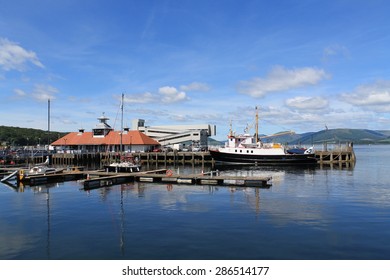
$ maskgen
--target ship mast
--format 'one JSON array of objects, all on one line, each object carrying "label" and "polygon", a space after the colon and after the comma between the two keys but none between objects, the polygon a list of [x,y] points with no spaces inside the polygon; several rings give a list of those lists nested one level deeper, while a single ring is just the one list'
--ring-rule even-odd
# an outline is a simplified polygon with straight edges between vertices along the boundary
[{"label": "ship mast", "polygon": [[48,139],[47,151],[49,154],[50,148],[50,97],[48,100],[48,129],[47,133],[48,131],[47,135]]},{"label": "ship mast", "polygon": [[120,141],[120,151],[122,154],[123,150],[123,138],[122,140],[123,134],[123,105],[124,99],[124,95],[122,92],[121,101],[121,124]]},{"label": "ship mast", "polygon": [[229,135],[227,136],[232,137],[233,135],[232,124],[232,120],[230,120],[230,126]]},{"label": "ship mast", "polygon": [[258,112],[258,108],[257,106],[255,107],[256,111],[255,127],[256,132],[255,130],[255,139],[256,143],[258,142],[259,138],[259,125],[258,123],[259,119]]}]

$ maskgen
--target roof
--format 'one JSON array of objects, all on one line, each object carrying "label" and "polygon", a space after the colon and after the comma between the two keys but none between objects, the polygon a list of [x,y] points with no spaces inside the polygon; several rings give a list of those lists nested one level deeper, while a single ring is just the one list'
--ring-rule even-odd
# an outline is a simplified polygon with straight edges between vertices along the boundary
[{"label": "roof", "polygon": [[[84,145],[120,145],[121,139],[120,135],[120,131],[111,131],[104,137],[93,137],[93,132],[86,132],[82,133],[78,132],[72,132],[55,141],[51,145],[55,146]],[[122,134],[122,145],[128,145],[130,144],[135,145],[159,145],[161,144],[138,130],[134,130]]]}]

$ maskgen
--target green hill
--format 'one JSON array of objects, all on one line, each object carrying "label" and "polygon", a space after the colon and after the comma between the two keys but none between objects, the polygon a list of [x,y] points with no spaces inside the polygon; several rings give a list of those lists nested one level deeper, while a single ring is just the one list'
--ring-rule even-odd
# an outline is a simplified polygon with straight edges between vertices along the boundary
[{"label": "green hill", "polygon": [[8,146],[10,145],[15,146],[38,145],[38,144],[43,145],[47,145],[48,141],[52,142],[60,137],[66,135],[66,133],[58,132],[50,132],[50,134],[46,131],[37,129],[25,128],[4,126],[0,126],[0,146]]},{"label": "green hill", "polygon": [[331,129],[315,132],[309,132],[301,134],[288,134],[280,136],[270,137],[261,139],[265,142],[273,142],[286,143],[291,145],[298,144],[308,144],[325,143],[323,142],[331,143],[335,143],[352,142],[356,144],[390,144],[390,131],[380,131],[364,129]]},{"label": "green hill", "polygon": [[[287,143],[291,145],[298,144],[312,144],[328,142],[329,143],[352,142],[356,144],[390,144],[390,130],[381,130],[357,129],[330,129],[316,132],[309,132],[301,134],[286,134],[281,136],[269,137],[262,139],[265,142],[272,142]],[[0,126],[0,146],[12,145],[17,146],[36,145],[38,144],[47,145],[49,138],[51,142],[67,134],[66,133],[60,132],[51,132],[48,136],[48,132],[43,130],[27,128]],[[220,141],[210,138],[209,141],[209,145],[222,145],[226,140]]]},{"label": "green hill", "polygon": [[390,143],[390,137],[383,132],[373,130],[363,129],[330,129],[328,130],[324,130],[317,132],[307,134],[292,142],[295,144],[300,143],[310,144],[308,143],[321,143],[326,142],[331,143],[348,142],[352,142],[356,144],[369,144]]}]

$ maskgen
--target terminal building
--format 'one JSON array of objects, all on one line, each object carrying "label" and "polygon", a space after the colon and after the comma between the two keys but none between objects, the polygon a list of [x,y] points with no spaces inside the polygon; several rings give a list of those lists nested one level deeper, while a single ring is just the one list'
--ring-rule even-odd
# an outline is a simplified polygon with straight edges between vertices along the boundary
[{"label": "terminal building", "polygon": [[77,132],[71,132],[55,141],[51,145],[55,147],[57,151],[62,152],[73,153],[96,152],[118,152],[122,151],[129,152],[141,152],[150,151],[160,146],[160,143],[149,137],[140,131],[135,130],[131,131],[126,128],[122,131],[115,131],[108,123],[109,118],[104,115],[98,118],[99,122],[92,130],[92,132],[87,132],[83,129],[81,129]]},{"label": "terminal building", "polygon": [[150,127],[145,125],[145,121],[141,119],[133,120],[132,129],[124,128],[123,132],[114,130],[108,123],[109,118],[104,115],[98,118],[99,122],[91,132],[86,132],[83,128],[76,132],[71,132],[50,144],[55,147],[57,151],[64,151],[73,153],[90,152],[116,152],[120,151],[133,152],[142,152],[151,151],[159,147],[168,146],[175,148],[175,145],[180,145],[180,149],[189,146],[201,148],[206,148],[208,144],[208,137],[216,134],[216,127],[213,125],[182,125],[156,126]]},{"label": "terminal building", "polygon": [[141,132],[155,140],[159,142],[163,146],[173,146],[176,144],[187,145],[191,145],[194,147],[204,148],[208,146],[208,137],[216,135],[216,126],[207,124],[193,125],[175,125],[153,126],[145,126],[145,120],[141,119],[136,119],[132,121],[132,130],[136,130]]}]

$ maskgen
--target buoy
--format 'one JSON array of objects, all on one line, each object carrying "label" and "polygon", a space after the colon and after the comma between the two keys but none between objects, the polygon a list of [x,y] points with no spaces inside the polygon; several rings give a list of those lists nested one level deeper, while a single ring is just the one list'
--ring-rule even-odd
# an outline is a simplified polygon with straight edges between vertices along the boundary
[{"label": "buoy", "polygon": [[22,181],[23,180],[25,175],[24,176],[24,171],[25,170],[21,169],[19,171],[19,181]]}]

